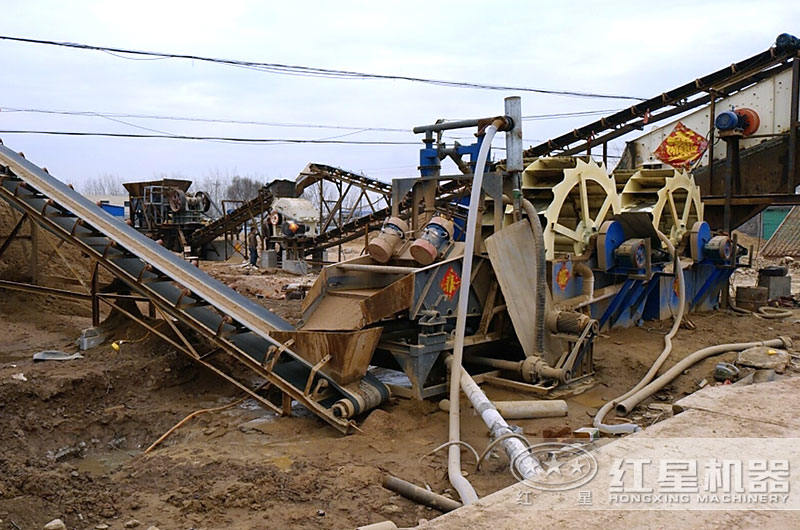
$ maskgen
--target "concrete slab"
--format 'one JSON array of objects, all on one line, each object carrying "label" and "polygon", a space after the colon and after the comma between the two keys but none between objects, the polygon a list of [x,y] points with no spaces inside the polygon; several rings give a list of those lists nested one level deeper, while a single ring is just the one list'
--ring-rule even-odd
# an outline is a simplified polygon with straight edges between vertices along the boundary
[{"label": "concrete slab", "polygon": [[[786,499],[765,501],[747,497],[738,502],[697,504],[696,498],[685,503],[649,501],[624,505],[609,501],[612,481],[621,478],[614,471],[615,463],[640,459],[651,461],[643,476],[643,486],[663,486],[661,472],[656,461],[677,461],[691,457],[697,461],[697,477],[701,476],[701,463],[734,458],[746,468],[759,459],[785,458],[791,467],[786,473],[787,488],[800,489],[800,419],[794,416],[800,405],[800,378],[787,378],[778,381],[747,386],[726,385],[706,388],[679,401],[676,408],[682,412],[639,433],[611,441],[593,451],[598,470],[591,480],[581,487],[563,491],[540,491],[525,484],[516,484],[483,498],[478,502],[422,524],[418,528],[489,528],[493,529],[538,527],[577,528],[602,527],[620,528],[733,527],[787,528],[800,526],[800,492],[787,492]],[[591,504],[581,503],[581,496],[592,499]],[[709,486],[699,480],[698,488]]]},{"label": "concrete slab", "polygon": [[[676,402],[675,406],[684,410],[689,409],[700,410],[718,414],[732,416],[758,423],[775,425],[794,431],[789,436],[800,434],[800,418],[797,413],[800,402],[800,378],[794,377],[771,382],[744,386],[730,385],[707,387]],[[753,431],[750,436],[760,437],[758,431]]]}]

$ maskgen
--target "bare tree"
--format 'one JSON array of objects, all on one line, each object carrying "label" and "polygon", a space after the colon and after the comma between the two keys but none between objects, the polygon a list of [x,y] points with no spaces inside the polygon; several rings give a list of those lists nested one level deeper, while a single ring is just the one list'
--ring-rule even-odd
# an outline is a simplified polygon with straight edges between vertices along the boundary
[{"label": "bare tree", "polygon": [[83,195],[125,195],[126,191],[122,184],[122,179],[117,175],[106,173],[94,178],[85,180],[78,184],[77,188]]},{"label": "bare tree", "polygon": [[225,196],[228,199],[246,201],[255,198],[263,184],[262,182],[254,178],[248,177],[234,176],[230,184],[226,187]]},{"label": "bare tree", "polygon": [[193,191],[201,191],[206,193],[212,201],[214,211],[221,211],[221,200],[225,198],[224,193],[229,185],[231,180],[230,176],[222,173],[218,170],[211,171],[205,176],[199,180],[193,183]]}]

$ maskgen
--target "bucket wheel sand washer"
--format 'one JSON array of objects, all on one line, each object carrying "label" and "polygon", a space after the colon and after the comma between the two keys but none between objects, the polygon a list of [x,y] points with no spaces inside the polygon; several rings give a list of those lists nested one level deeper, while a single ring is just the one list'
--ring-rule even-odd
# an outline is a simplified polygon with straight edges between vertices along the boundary
[{"label": "bucket wheel sand washer", "polygon": [[557,255],[572,254],[579,255],[585,252],[592,236],[597,233],[604,222],[621,211],[621,204],[613,176],[608,175],[604,167],[591,160],[573,157],[549,157],[537,159],[525,169],[522,176],[522,193],[546,220],[543,232],[547,260],[552,261]]}]

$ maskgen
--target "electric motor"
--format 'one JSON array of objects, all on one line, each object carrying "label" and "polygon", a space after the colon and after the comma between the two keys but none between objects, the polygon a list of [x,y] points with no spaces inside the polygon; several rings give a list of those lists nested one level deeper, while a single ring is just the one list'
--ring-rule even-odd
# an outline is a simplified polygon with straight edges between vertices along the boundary
[{"label": "electric motor", "polygon": [[410,247],[410,251],[415,260],[421,265],[425,266],[429,265],[435,261],[445,249],[451,241],[453,233],[453,222],[442,217],[433,217],[429,223],[425,226],[421,235]]},{"label": "electric motor", "polygon": [[385,263],[389,261],[395,250],[405,237],[405,233],[408,229],[407,224],[402,219],[395,217],[390,217],[386,221],[381,229],[380,234],[369,243],[366,250],[372,259],[379,263]]}]

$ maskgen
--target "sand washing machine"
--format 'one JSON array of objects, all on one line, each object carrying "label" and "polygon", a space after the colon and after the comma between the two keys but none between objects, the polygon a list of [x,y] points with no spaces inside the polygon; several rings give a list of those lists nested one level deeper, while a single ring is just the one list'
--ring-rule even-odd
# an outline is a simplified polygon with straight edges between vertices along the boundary
[{"label": "sand washing machine", "polygon": [[[636,325],[645,320],[670,318],[679,302],[672,247],[679,256],[690,310],[708,310],[719,306],[719,297],[743,250],[726,236],[713,234],[703,217],[703,203],[691,174],[673,169],[642,169],[612,174],[589,157],[551,157],[522,160],[519,99],[509,98],[506,111],[507,159],[489,164],[482,186],[478,235],[472,260],[465,342],[465,365],[475,370],[496,370],[539,393],[591,376],[593,344],[600,329]],[[338,370],[349,370],[354,381],[371,369],[398,395],[420,399],[445,393],[447,378],[445,358],[452,348],[464,253],[465,202],[488,119],[439,122],[414,129],[424,135],[418,177],[392,181],[392,215],[367,246],[365,254],[324,268],[304,301],[298,330],[290,333],[295,350],[313,360],[329,355],[340,358]],[[474,128],[477,141],[472,145],[446,144],[441,132],[458,128]],[[441,162],[451,158],[461,173],[443,175]]]}]

